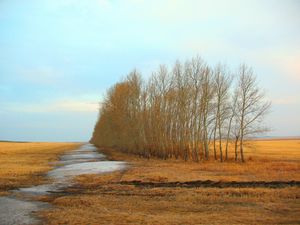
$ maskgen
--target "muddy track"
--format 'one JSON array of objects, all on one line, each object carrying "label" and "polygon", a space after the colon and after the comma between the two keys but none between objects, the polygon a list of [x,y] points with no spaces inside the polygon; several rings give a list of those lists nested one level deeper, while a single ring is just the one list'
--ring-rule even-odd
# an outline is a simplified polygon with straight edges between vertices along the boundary
[{"label": "muddy track", "polygon": [[248,181],[250,182],[234,181],[227,182],[221,181],[214,181],[208,180],[204,181],[198,180],[199,181],[181,182],[152,182],[130,181],[121,181],[120,184],[125,185],[133,185],[137,187],[152,188],[160,187],[171,188],[179,187],[182,188],[275,188],[296,187],[300,187],[300,181],[273,181],[269,182],[261,181]]}]

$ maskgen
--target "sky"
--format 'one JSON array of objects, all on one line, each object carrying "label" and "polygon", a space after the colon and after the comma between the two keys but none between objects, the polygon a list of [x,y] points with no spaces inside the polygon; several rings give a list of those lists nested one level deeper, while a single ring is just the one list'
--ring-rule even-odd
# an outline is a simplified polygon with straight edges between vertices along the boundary
[{"label": "sky", "polygon": [[160,0],[90,0],[86,1],[76,0],[0,0],[0,140],[33,141],[89,141],[98,115],[99,103],[106,89],[130,72],[133,68],[137,68],[146,77],[161,64],[172,65],[176,59],[184,60],[199,55],[211,65],[224,62],[233,70],[237,69],[240,63],[246,63],[252,67],[256,74],[260,85],[266,92],[267,99],[272,101],[271,111],[266,120],[267,125],[273,130],[266,135],[273,136],[300,136],[300,0],[282,0],[275,1],[257,0],[242,1]]}]

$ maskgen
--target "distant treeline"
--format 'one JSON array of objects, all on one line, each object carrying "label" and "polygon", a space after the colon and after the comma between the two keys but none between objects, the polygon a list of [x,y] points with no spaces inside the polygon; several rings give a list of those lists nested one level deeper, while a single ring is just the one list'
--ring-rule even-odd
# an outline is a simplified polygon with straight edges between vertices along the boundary
[{"label": "distant treeline", "polygon": [[[98,120],[96,124],[91,142],[98,146],[118,148],[122,151],[137,154],[144,157],[157,157],[163,159],[173,158],[198,161],[213,158],[222,161],[232,158],[244,162],[244,142],[245,138],[254,136],[267,130],[262,124],[264,117],[270,107],[270,103],[264,99],[264,92],[258,87],[256,79],[251,68],[242,64],[237,71],[232,72],[224,65],[218,65],[210,68],[199,56],[185,62],[176,61],[172,68],[162,65],[153,73],[149,79],[144,80],[139,72],[134,70],[124,79],[109,89],[101,105]],[[234,146],[232,154],[229,150],[229,144]]]}]

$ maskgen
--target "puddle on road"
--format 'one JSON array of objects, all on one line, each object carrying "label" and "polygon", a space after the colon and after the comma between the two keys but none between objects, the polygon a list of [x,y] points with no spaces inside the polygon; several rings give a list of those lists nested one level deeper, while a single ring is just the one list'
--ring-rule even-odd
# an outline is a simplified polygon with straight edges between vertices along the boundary
[{"label": "puddle on road", "polygon": [[78,149],[70,152],[60,157],[60,161],[58,161],[58,167],[48,172],[47,176],[52,180],[53,183],[34,186],[27,188],[22,188],[12,191],[12,197],[0,197],[0,225],[21,224],[38,224],[40,221],[32,216],[32,213],[50,206],[48,203],[20,199],[21,197],[28,198],[35,196],[51,194],[51,192],[55,192],[63,189],[71,185],[72,185],[71,180],[74,176],[86,174],[97,174],[110,172],[125,169],[125,162],[115,161],[106,161],[104,155],[97,152],[97,148],[90,144],[85,144]]},{"label": "puddle on road", "polygon": [[45,203],[33,201],[26,201],[20,200],[10,197],[1,197],[0,200],[0,224],[2,225],[29,224],[38,224],[40,221],[32,216],[30,214],[39,210],[47,208],[50,205],[47,203]]}]

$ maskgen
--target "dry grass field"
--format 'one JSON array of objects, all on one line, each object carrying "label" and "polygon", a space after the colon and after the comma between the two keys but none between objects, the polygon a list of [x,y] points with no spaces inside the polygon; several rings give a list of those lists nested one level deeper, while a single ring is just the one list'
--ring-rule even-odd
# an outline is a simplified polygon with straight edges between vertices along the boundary
[{"label": "dry grass field", "polygon": [[6,194],[6,191],[14,188],[27,186],[32,185],[40,184],[46,182],[46,181],[43,175],[54,166],[48,163],[56,161],[58,159],[58,155],[63,153],[69,150],[75,149],[82,144],[76,143],[26,143],[4,142],[0,142],[0,195]]},{"label": "dry grass field", "polygon": [[131,166],[125,171],[101,175],[85,175],[75,178],[76,185],[68,190],[69,194],[54,197],[49,200],[57,207],[53,209],[42,212],[41,216],[50,224],[300,224],[300,187],[270,188],[231,188],[218,188],[152,187],[124,184],[124,182],[136,181],[157,183],[177,181],[183,182],[197,180],[236,181],[288,181],[295,180],[300,181],[300,140],[265,140],[261,141],[252,141],[253,147],[246,149],[247,162],[244,164],[232,162],[220,163],[211,161],[198,163],[168,160],[166,161],[153,159],[149,160],[126,154],[110,149],[102,150],[113,160],[126,160]]}]

